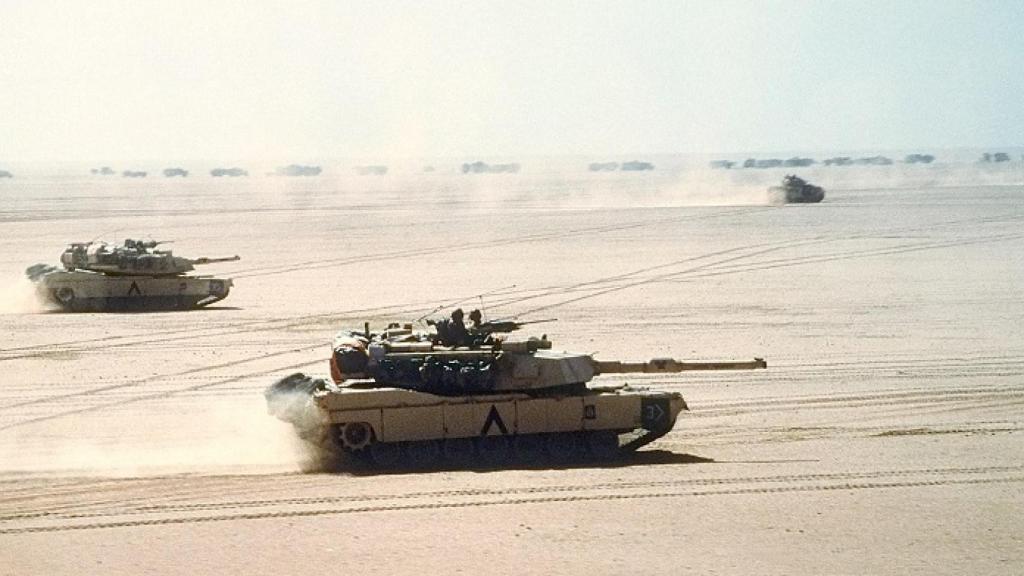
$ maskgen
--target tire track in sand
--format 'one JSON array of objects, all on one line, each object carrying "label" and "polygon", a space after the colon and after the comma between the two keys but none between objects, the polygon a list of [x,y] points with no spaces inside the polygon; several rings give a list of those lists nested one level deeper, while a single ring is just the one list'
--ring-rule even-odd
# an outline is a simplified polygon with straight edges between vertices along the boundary
[{"label": "tire track in sand", "polygon": [[[249,520],[476,507],[670,498],[909,488],[1024,483],[1024,466],[994,466],[969,468],[939,468],[737,477],[693,478],[679,480],[519,487],[504,489],[445,490],[411,493],[323,496],[300,498],[235,500],[227,502],[138,506],[97,512],[48,514],[44,511],[22,513],[0,518],[0,523],[12,523],[51,518],[59,523],[41,525],[7,526],[0,528],[0,535]],[[278,509],[236,513],[230,511],[257,508],[291,506],[317,506],[310,510]],[[106,521],[78,523],[67,520],[113,518]],[[158,517],[131,519],[115,519],[150,514]],[[202,515],[177,515],[197,512],[216,512]],[[344,503],[355,505],[337,506]]]}]

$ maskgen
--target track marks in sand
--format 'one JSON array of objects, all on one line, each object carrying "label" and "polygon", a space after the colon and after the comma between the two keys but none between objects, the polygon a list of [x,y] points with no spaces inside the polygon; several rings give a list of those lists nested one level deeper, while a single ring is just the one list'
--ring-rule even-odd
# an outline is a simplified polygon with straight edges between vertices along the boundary
[{"label": "track marks in sand", "polygon": [[[0,535],[132,527],[389,512],[396,513],[436,509],[544,504],[597,503],[620,500],[729,496],[749,494],[764,494],[964,486],[988,484],[1018,484],[1024,482],[1024,466],[994,466],[990,467],[912,469],[729,477],[725,476],[652,481],[555,484],[550,486],[519,486],[499,489],[488,488],[367,494],[351,493],[326,496],[268,498],[235,498],[224,500],[169,503],[152,503],[152,491],[141,492],[138,500],[83,502],[56,511],[52,509],[26,508],[0,516]],[[220,497],[215,488],[204,496],[197,491],[196,500]],[[126,493],[131,493],[132,480],[125,480]],[[318,478],[309,477],[309,486],[315,488]]]},{"label": "track marks in sand", "polygon": [[[926,228],[906,227],[853,235],[822,235],[773,243],[754,243],[685,258],[573,284],[535,288],[518,288],[495,292],[489,305],[493,310],[515,307],[513,318],[656,282],[688,281],[707,277],[858,258],[874,257],[1023,239],[1024,233],[990,233],[962,239],[902,242],[886,247],[830,252],[784,258],[765,258],[768,254],[796,247],[867,238],[900,236],[934,229],[989,224],[1003,224],[1023,218],[1015,216],[1001,219],[985,218],[940,222]],[[56,352],[105,352],[111,349],[147,345],[161,345],[176,342],[194,342],[196,338],[222,338],[228,336],[324,325],[358,316],[369,319],[413,313],[418,314],[437,301],[392,303],[378,307],[337,311],[327,314],[312,314],[287,318],[257,319],[216,326],[202,326],[149,332],[146,336],[118,336],[65,341],[46,344],[0,349],[0,361],[49,356]],[[628,223],[496,240],[500,244],[531,242],[568,235],[588,234],[622,230],[691,219],[703,219],[748,214],[752,209],[746,209]],[[358,262],[421,256],[419,250],[376,253],[357,257]],[[530,310],[522,310],[522,303],[539,300],[538,304]],[[278,273],[273,269],[252,269],[253,273]],[[450,248],[433,248],[431,253],[442,252]],[[338,263],[347,263],[351,258],[339,259]],[[465,301],[476,295],[459,299]]]}]

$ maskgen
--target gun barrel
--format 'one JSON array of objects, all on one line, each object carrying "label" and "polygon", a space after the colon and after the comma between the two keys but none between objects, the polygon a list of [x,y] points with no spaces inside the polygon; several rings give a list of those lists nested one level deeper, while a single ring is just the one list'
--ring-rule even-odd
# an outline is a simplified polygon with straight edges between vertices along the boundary
[{"label": "gun barrel", "polygon": [[193,263],[199,265],[222,262],[235,261],[240,260],[240,256],[236,255],[231,257],[215,258],[202,257],[194,260]]},{"label": "gun barrel", "polygon": [[671,373],[691,371],[767,369],[767,362],[762,358],[755,358],[751,361],[694,362],[684,362],[669,358],[660,358],[645,362],[593,361],[596,374],[611,373]]}]

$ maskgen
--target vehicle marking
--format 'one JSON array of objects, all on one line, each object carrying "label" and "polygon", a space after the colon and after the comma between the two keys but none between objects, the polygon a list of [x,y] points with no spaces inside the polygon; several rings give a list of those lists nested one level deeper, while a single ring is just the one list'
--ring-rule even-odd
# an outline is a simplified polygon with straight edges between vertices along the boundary
[{"label": "vehicle marking", "polygon": [[130,287],[127,295],[130,296],[134,293],[133,292],[137,295],[141,296],[141,291],[136,281],[133,281]]},{"label": "vehicle marking", "polygon": [[501,417],[495,405],[492,405],[481,432],[481,436],[487,436],[490,429],[493,424],[496,424],[502,435],[508,435],[508,430]]}]

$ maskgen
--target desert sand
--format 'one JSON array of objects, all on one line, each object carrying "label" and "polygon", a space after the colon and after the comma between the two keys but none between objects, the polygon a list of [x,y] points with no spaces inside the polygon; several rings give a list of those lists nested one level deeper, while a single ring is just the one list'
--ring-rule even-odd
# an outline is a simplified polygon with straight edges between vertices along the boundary
[{"label": "desert sand", "polygon": [[[532,173],[526,161],[521,175],[420,174],[393,168],[387,176],[358,178],[338,169],[314,178],[189,179],[132,181],[78,175],[27,178],[0,186],[0,289],[0,574],[281,574],[315,572],[354,574],[1020,574],[1024,569],[1024,205],[1020,171],[980,178],[939,166],[807,172],[829,192],[820,205],[766,206],[762,194],[775,172],[737,180],[663,169],[651,174],[587,174],[581,166]],[[768,359],[768,371],[615,377],[607,380],[682,392],[689,404],[672,433],[617,465],[380,473],[323,469],[286,425],[266,415],[261,390],[290,372],[326,373],[330,337],[341,328],[416,318],[449,304],[483,308],[490,318],[558,319],[536,327],[563,349],[595,353],[602,359]],[[233,294],[213,308],[189,312],[137,314],[62,314],[35,305],[21,271],[37,262],[55,263],[65,243],[101,237],[111,241],[141,236],[173,240],[177,255],[243,257],[200,271],[234,279]]]}]

